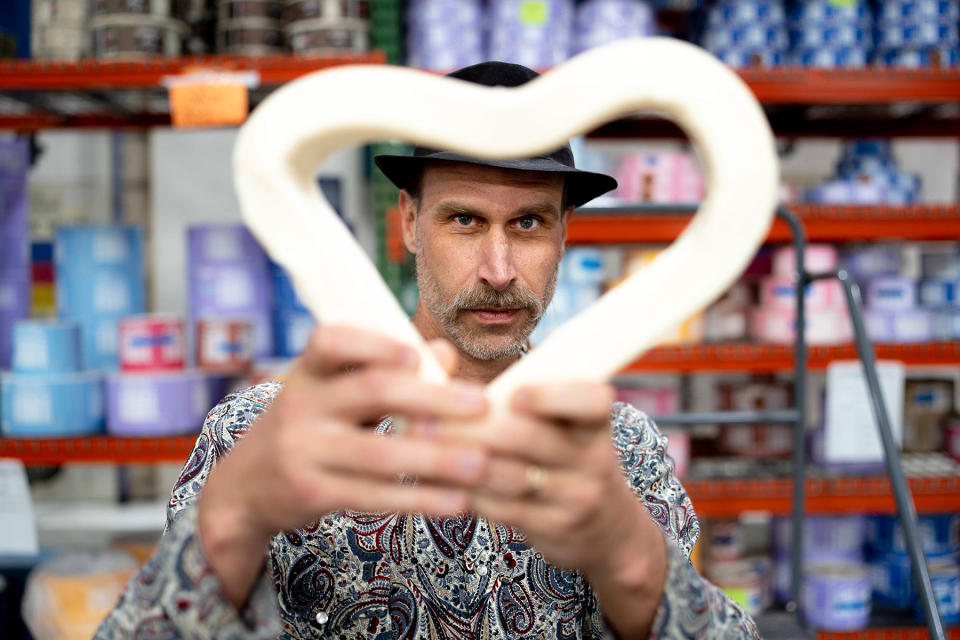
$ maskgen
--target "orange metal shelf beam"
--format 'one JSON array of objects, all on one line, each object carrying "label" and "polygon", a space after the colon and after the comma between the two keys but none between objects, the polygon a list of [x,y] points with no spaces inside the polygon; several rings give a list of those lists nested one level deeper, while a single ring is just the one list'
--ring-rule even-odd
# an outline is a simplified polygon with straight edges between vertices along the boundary
[{"label": "orange metal shelf beam", "polygon": [[385,54],[376,51],[364,54],[333,54],[318,56],[284,55],[257,57],[233,56],[220,56],[153,58],[137,61],[117,61],[85,60],[77,62],[31,61],[0,61],[0,90],[68,90],[157,88],[165,76],[175,75],[199,69],[223,71],[255,71],[260,75],[260,85],[277,85],[290,81],[310,72],[339,65],[358,63],[381,64],[385,62]]},{"label": "orange metal shelf beam", "polygon": [[[954,240],[960,237],[960,205],[865,206],[790,205],[790,209],[800,217],[804,224],[809,240],[817,242],[848,242],[854,240]],[[568,227],[568,244],[668,243],[673,241],[689,223],[691,216],[685,213],[648,215],[643,213],[627,213],[593,214],[588,211],[579,212],[573,216]],[[789,228],[781,219],[775,219],[767,238],[768,242],[783,243],[792,240]]]},{"label": "orange metal shelf beam", "polygon": [[782,68],[767,70],[744,70],[738,71],[762,104],[887,104],[901,102],[960,102],[960,69],[943,70],[931,69],[901,69],[872,67],[858,70],[829,70]]},{"label": "orange metal shelf beam", "polygon": [[[687,373],[714,371],[727,371],[768,373],[793,370],[793,345],[715,344],[656,348],[646,353],[638,360],[624,369],[624,373],[664,372],[671,371]],[[874,344],[877,359],[902,361],[909,366],[960,366],[960,342],[909,344]],[[857,359],[854,345],[813,346],[808,349],[808,369],[824,369],[831,361]]]},{"label": "orange metal shelf beam", "polygon": [[[838,632],[818,631],[816,636],[817,640],[929,640],[930,636],[926,628],[919,627],[898,627],[870,628],[856,631]],[[946,629],[948,640],[960,640],[960,627],[953,627]]]},{"label": "orange metal shelf beam", "polygon": [[0,438],[0,457],[18,458],[28,465],[53,465],[71,462],[94,463],[119,463],[146,464],[164,462],[185,463],[196,441],[196,436],[188,436],[157,438],[127,438],[103,436],[87,437],[38,439]]},{"label": "orange metal shelf beam", "polygon": [[[693,503],[695,510],[700,517],[732,517],[746,511],[766,511],[776,515],[789,515],[792,511],[792,479],[745,479],[739,480],[713,479],[707,480],[685,480],[684,484]],[[839,514],[855,512],[884,513],[896,513],[896,505],[886,476],[865,477],[811,478],[806,481],[806,512],[812,514]],[[932,477],[928,478],[908,478],[917,511],[927,513],[960,512],[960,477]]]}]

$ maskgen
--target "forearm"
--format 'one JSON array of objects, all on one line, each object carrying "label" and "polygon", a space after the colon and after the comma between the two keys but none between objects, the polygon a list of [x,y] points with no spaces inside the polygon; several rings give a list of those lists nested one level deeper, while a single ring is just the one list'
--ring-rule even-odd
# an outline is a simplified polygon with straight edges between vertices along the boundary
[{"label": "forearm", "polygon": [[667,547],[662,531],[643,513],[639,513],[632,531],[620,539],[622,543],[618,548],[612,549],[604,566],[589,572],[587,576],[599,601],[607,622],[621,640],[645,639],[649,637],[659,605],[662,601],[668,569]]},{"label": "forearm", "polygon": [[247,525],[240,514],[228,504],[225,508],[220,508],[207,492],[216,490],[217,486],[209,486],[200,497],[198,508],[198,533],[203,551],[213,572],[220,581],[224,595],[235,608],[243,608],[262,573],[270,536],[256,531]]}]

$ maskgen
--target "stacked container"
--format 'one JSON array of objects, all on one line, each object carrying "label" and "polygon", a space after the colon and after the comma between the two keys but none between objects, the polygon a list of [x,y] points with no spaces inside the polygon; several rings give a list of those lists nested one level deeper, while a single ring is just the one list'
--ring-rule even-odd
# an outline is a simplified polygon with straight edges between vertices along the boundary
[{"label": "stacked container", "polygon": [[301,54],[325,54],[345,52],[362,53],[370,49],[370,12],[368,0],[340,0],[333,2],[326,0],[288,0],[285,14],[286,22],[284,33],[292,51]]},{"label": "stacked container", "polygon": [[[901,526],[895,515],[878,515],[867,519],[867,550],[870,566],[874,603],[893,609],[909,610],[914,609],[919,612],[919,599]],[[960,578],[958,574],[958,527],[960,523],[960,514],[922,514],[918,516],[918,529],[940,613],[945,625],[954,625],[960,622]]]},{"label": "stacked container", "polygon": [[960,3],[956,0],[879,0],[877,18],[875,63],[907,68],[930,67],[948,67],[960,64]]},{"label": "stacked container", "polygon": [[705,194],[705,179],[694,154],[680,151],[663,151],[659,152],[632,153],[624,157],[615,174],[618,184],[615,195],[622,200],[630,202],[669,204],[676,203],[689,204],[701,202]]},{"label": "stacked container", "polygon": [[434,71],[447,72],[481,62],[486,58],[482,27],[484,22],[483,8],[480,0],[412,0],[406,8],[407,35],[406,39],[407,65]]},{"label": "stacked container", "polygon": [[836,177],[820,184],[809,191],[808,200],[820,204],[855,204],[874,205],[878,204],[901,205],[917,202],[920,197],[921,180],[918,175],[904,172],[898,169],[892,155],[890,142],[886,140],[861,140],[846,143],[836,167]]},{"label": "stacked container", "polygon": [[212,404],[210,380],[202,373],[185,369],[187,351],[185,324],[181,317],[146,315],[123,318],[119,323],[121,373],[110,376],[107,382],[107,431],[113,435],[126,436],[161,436],[193,432],[199,429],[208,410]]},{"label": "stacked container", "polygon": [[777,0],[720,0],[709,8],[706,27],[701,44],[726,64],[736,68],[755,67],[771,67],[781,65],[784,61],[788,46],[788,35],[784,3]]},{"label": "stacked container", "polygon": [[217,51],[224,54],[241,55],[263,55],[280,53],[284,50],[283,21],[284,3],[280,0],[217,0]]},{"label": "stacked container", "polygon": [[656,29],[656,21],[653,10],[649,3],[638,0],[587,0],[578,5],[575,18],[573,55],[577,54],[597,46],[601,46],[620,39],[653,35]]},{"label": "stacked container", "polygon": [[83,358],[79,323],[70,320],[50,321],[35,321],[23,320],[14,325],[13,336],[14,347],[12,373],[4,374],[0,383],[0,409],[3,435],[7,437],[65,437],[102,433],[104,421],[104,399],[103,376],[100,372],[83,371]]},{"label": "stacked container", "polygon": [[808,0],[794,3],[790,13],[791,60],[796,66],[826,68],[858,68],[866,66],[870,59],[872,44],[872,13],[867,2],[861,1],[839,3],[831,0]]},{"label": "stacked container", "polygon": [[187,23],[183,19],[189,3],[184,0],[92,0],[89,26],[92,55],[97,58],[118,59],[131,59],[160,56],[179,56],[183,51],[185,42],[190,32]]},{"label": "stacked container", "polygon": [[275,356],[282,358],[292,358],[297,356],[303,351],[316,324],[315,320],[297,295],[289,275],[277,264],[271,262],[271,268],[274,288],[273,303],[273,314],[275,345]]},{"label": "stacked container", "polygon": [[121,317],[143,313],[145,309],[145,298],[141,231],[135,227],[116,225],[63,226],[57,229],[55,243],[56,295],[59,317],[80,322],[85,366],[92,369],[115,369],[117,365],[117,323]]},{"label": "stacked container", "polygon": [[492,0],[489,8],[490,38],[489,55],[491,59],[520,64],[541,71],[559,65],[569,57],[572,47],[572,34],[574,15],[574,3],[570,0]]},{"label": "stacked container", "polygon": [[30,312],[30,266],[28,225],[27,172],[29,165],[29,146],[26,140],[16,139],[0,141],[0,370],[9,367],[11,356],[11,333],[13,324],[18,320],[28,317]]},{"label": "stacked container", "polygon": [[[252,343],[252,357],[268,358],[274,353],[271,325],[271,284],[268,260],[262,248],[243,225],[206,225],[192,227],[188,231],[189,321],[197,330],[197,348],[199,356],[216,351],[226,360],[227,369],[234,369],[245,360],[249,364],[249,354],[245,354],[242,332],[246,331]],[[215,357],[198,357],[198,365],[211,369],[216,361]]]},{"label": "stacked container", "polygon": [[39,59],[64,60],[77,60],[86,53],[88,8],[88,2],[73,0],[32,0],[31,38],[31,57]]}]

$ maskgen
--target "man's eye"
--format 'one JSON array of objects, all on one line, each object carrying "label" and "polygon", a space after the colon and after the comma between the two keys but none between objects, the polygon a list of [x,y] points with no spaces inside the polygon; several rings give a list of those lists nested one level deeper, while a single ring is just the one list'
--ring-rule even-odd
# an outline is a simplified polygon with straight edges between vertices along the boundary
[{"label": "man's eye", "polygon": [[466,214],[460,214],[455,216],[454,220],[455,219],[457,223],[463,226],[469,226],[473,221],[473,216]]},{"label": "man's eye", "polygon": [[526,216],[516,221],[519,227],[524,230],[531,230],[537,227],[539,223],[539,219],[533,216]]}]

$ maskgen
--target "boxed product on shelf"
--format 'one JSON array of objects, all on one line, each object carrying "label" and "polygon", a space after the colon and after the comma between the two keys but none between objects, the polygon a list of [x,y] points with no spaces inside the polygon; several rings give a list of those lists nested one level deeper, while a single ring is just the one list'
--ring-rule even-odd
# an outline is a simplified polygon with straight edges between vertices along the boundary
[{"label": "boxed product on shelf", "polygon": [[86,24],[88,17],[88,3],[74,0],[32,0],[31,5],[30,39],[31,57],[42,59],[67,60],[77,60],[86,53],[87,37]]},{"label": "boxed product on shelf", "polygon": [[904,433],[903,450],[910,452],[927,452],[938,451],[943,448],[943,428],[948,416],[954,411],[954,384],[952,380],[915,380],[907,380],[904,398]]},{"label": "boxed product on shelf", "polygon": [[107,59],[134,59],[161,56],[178,56],[182,54],[185,41],[190,31],[186,23],[167,17],[145,14],[105,14],[90,19],[88,26],[90,34],[90,50],[93,57]]},{"label": "boxed product on shelf", "polygon": [[829,563],[805,565],[801,602],[804,616],[808,624],[816,628],[832,631],[849,631],[863,629],[868,625],[871,611],[871,584],[869,571],[864,564],[847,564]]},{"label": "boxed product on shelf", "polygon": [[254,328],[249,321],[220,318],[209,318],[196,321],[196,348],[195,361],[198,368],[203,370],[230,373],[243,373],[249,370],[254,358]]},{"label": "boxed product on shelf", "polygon": [[586,0],[577,6],[574,27],[574,40],[572,54],[575,55],[596,46],[601,46],[620,39],[653,35],[656,30],[656,19],[650,3],[637,0]]},{"label": "boxed product on shelf", "polygon": [[102,432],[105,419],[103,377],[101,373],[84,370],[84,359],[81,347],[81,329],[78,323],[70,321],[43,321],[21,320],[13,328],[13,370],[0,376],[0,433],[8,437],[50,437],[88,435]]},{"label": "boxed product on shelf", "polygon": [[826,0],[794,2],[789,12],[791,41],[790,61],[794,66],[825,68],[857,68],[866,66],[870,62],[873,40],[873,18],[869,3],[860,1],[837,3]]},{"label": "boxed product on shelf", "polygon": [[703,199],[705,192],[705,178],[693,153],[669,151],[663,152],[631,153],[623,158],[614,175],[619,183],[614,195],[619,199],[629,202],[673,203],[696,203]]},{"label": "boxed product on shelf", "polygon": [[[772,458],[789,456],[793,449],[793,426],[789,424],[735,424],[721,426],[719,442],[721,448],[727,452],[745,457],[756,458]],[[723,411],[768,411],[788,409],[792,404],[792,387],[790,383],[781,381],[758,379],[747,383],[721,381],[717,383],[717,408]]]},{"label": "boxed product on shelf", "polygon": [[489,37],[489,59],[515,63],[535,69],[546,69],[559,65],[569,57],[572,46],[574,7],[572,0],[492,0],[488,9]]},{"label": "boxed product on shelf", "polygon": [[146,315],[123,317],[118,324],[119,356],[120,369],[125,372],[175,370],[185,368],[187,360],[186,332],[184,320],[179,316],[151,314]]},{"label": "boxed product on shelf", "polygon": [[922,67],[944,67],[956,65],[960,57],[960,27],[957,20],[960,15],[960,4],[954,0],[945,0],[933,2],[906,2],[902,0],[881,0],[878,4],[878,10],[875,39],[877,47],[874,62],[877,64],[911,68]]},{"label": "boxed product on shelf", "polygon": [[106,388],[107,410],[106,428],[108,433],[119,436],[164,436],[198,432],[212,404],[211,382],[204,373],[197,371],[167,371],[163,372],[113,374],[108,377]]},{"label": "boxed product on shelf", "polygon": [[766,67],[779,66],[785,61],[788,47],[788,36],[785,7],[783,2],[776,0],[755,0],[747,1],[721,0],[708,7],[705,29],[700,43],[726,64],[736,68],[749,67]]},{"label": "boxed product on shelf", "polygon": [[188,266],[189,314],[191,323],[209,320],[225,320],[249,322],[252,329],[254,357],[270,357],[273,353],[273,334],[271,313],[272,291],[269,264],[265,253],[247,229],[241,225],[214,225],[191,226],[188,230]]},{"label": "boxed product on shelf", "polygon": [[140,228],[120,225],[84,225],[59,227],[56,232],[55,251],[57,313],[61,318],[74,319],[80,322],[83,339],[85,367],[95,369],[115,369],[117,365],[117,323],[121,317],[144,313],[146,304],[145,295],[142,238]]},{"label": "boxed product on shelf", "polygon": [[284,27],[284,33],[292,51],[298,54],[364,53],[370,49],[370,29],[368,20],[356,18],[344,18],[300,20],[289,23]]},{"label": "boxed product on shelf", "polygon": [[892,154],[890,142],[885,140],[855,140],[844,144],[840,158],[836,166],[836,176],[812,188],[807,195],[808,201],[819,204],[879,204],[897,205],[914,203],[920,199],[921,180],[918,175],[904,172],[898,169]]},{"label": "boxed product on shelf", "polygon": [[484,41],[483,26],[485,19],[483,4],[478,0],[414,0],[406,4],[406,23],[407,27],[406,48],[406,65],[423,69],[446,72],[481,62],[488,58]]}]

